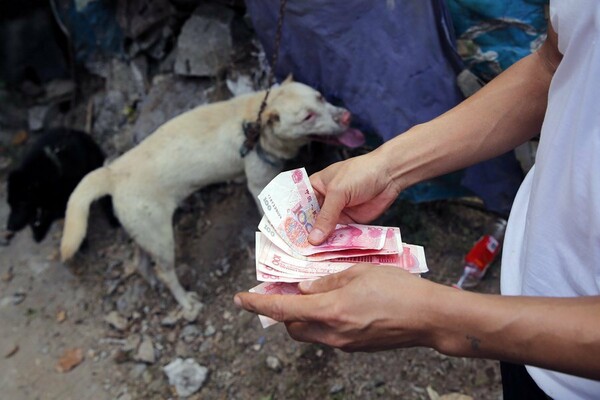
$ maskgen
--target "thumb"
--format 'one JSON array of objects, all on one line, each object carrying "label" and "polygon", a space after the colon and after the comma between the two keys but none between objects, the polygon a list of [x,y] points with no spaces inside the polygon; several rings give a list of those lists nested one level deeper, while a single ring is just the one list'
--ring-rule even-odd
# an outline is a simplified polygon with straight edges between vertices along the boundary
[{"label": "thumb", "polygon": [[309,280],[300,282],[298,287],[303,294],[315,294],[329,292],[340,288],[346,285],[351,280],[354,275],[351,271],[346,270],[341,272],[325,276],[315,280]]},{"label": "thumb", "polygon": [[331,191],[326,195],[321,209],[316,219],[315,224],[309,235],[309,242],[314,245],[322,244],[329,235],[333,232],[340,217],[342,211],[346,205],[346,200],[344,194]]}]

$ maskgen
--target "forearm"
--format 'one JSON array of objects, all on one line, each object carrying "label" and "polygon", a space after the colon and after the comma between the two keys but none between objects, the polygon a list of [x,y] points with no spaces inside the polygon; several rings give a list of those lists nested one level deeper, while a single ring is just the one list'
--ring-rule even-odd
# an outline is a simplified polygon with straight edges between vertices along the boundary
[{"label": "forearm", "polygon": [[444,301],[437,302],[437,306],[432,315],[435,348],[448,355],[498,359],[506,361],[531,365],[600,380],[600,297],[553,298],[495,296],[456,291],[446,293]]},{"label": "forearm", "polygon": [[539,134],[546,108],[549,86],[555,67],[557,51],[550,42],[545,48],[521,60],[496,78],[471,97],[456,107],[430,122],[416,126],[376,150],[381,159],[394,160],[389,166],[388,173],[398,185],[401,190],[415,183],[468,166],[504,153],[533,137]]}]

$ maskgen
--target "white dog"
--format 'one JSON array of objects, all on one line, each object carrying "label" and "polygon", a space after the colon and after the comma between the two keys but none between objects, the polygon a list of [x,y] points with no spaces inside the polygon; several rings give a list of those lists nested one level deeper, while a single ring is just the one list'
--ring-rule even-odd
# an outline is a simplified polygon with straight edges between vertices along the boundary
[{"label": "white dog", "polygon": [[201,305],[195,293],[185,291],[179,283],[174,266],[175,258],[172,216],[180,201],[204,186],[233,179],[245,173],[248,187],[257,202],[257,194],[282,170],[283,162],[296,156],[300,148],[314,138],[334,137],[347,146],[361,145],[364,139],[359,131],[349,128],[350,112],[327,103],[321,94],[308,86],[287,79],[281,86],[272,89],[263,116],[263,124],[258,142],[244,158],[240,151],[245,139],[243,124],[255,120],[265,92],[259,92],[241,96],[225,101],[197,107],[168,121],[138,145],[115,160],[109,165],[88,173],[69,198],[61,247],[61,257],[64,262],[72,257],[85,237],[90,203],[103,195],[111,195],[116,214],[125,229],[141,248],[138,269],[148,279],[150,261],[148,255],[154,260],[156,275],[170,290],[185,312],[196,315]]}]

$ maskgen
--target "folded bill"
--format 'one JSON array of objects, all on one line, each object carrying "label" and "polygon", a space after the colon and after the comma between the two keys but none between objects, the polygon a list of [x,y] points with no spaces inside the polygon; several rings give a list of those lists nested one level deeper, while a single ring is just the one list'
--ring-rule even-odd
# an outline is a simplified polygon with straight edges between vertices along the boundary
[{"label": "folded bill", "polygon": [[312,229],[320,208],[305,170],[302,168],[283,172],[276,177],[259,193],[258,197],[261,203],[265,216],[281,239],[296,253],[305,256],[319,253],[353,249],[366,249],[379,250],[383,248],[387,232],[383,227],[353,224],[347,225],[338,225],[334,231],[322,245],[314,246],[308,242],[308,235]]},{"label": "folded bill", "polygon": [[[254,293],[270,295],[280,295],[301,294],[297,286],[297,283],[273,283],[265,282],[249,290],[249,292]],[[259,315],[259,319],[263,328],[266,328],[279,322],[267,316]]]}]

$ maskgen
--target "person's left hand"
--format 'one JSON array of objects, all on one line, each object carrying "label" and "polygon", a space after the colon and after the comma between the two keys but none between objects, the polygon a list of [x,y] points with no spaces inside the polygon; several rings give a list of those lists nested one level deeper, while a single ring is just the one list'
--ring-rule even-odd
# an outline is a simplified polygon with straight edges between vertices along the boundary
[{"label": "person's left hand", "polygon": [[449,293],[456,290],[420,278],[398,268],[360,264],[349,269],[311,282],[307,281],[299,284],[303,295],[264,295],[249,293],[238,293],[235,297],[235,303],[249,311],[268,316],[278,321],[284,322],[291,337],[300,341],[321,343],[347,351],[373,351],[400,347],[423,346],[434,346],[436,330],[432,316],[438,313],[430,312],[442,298],[438,294]]}]

